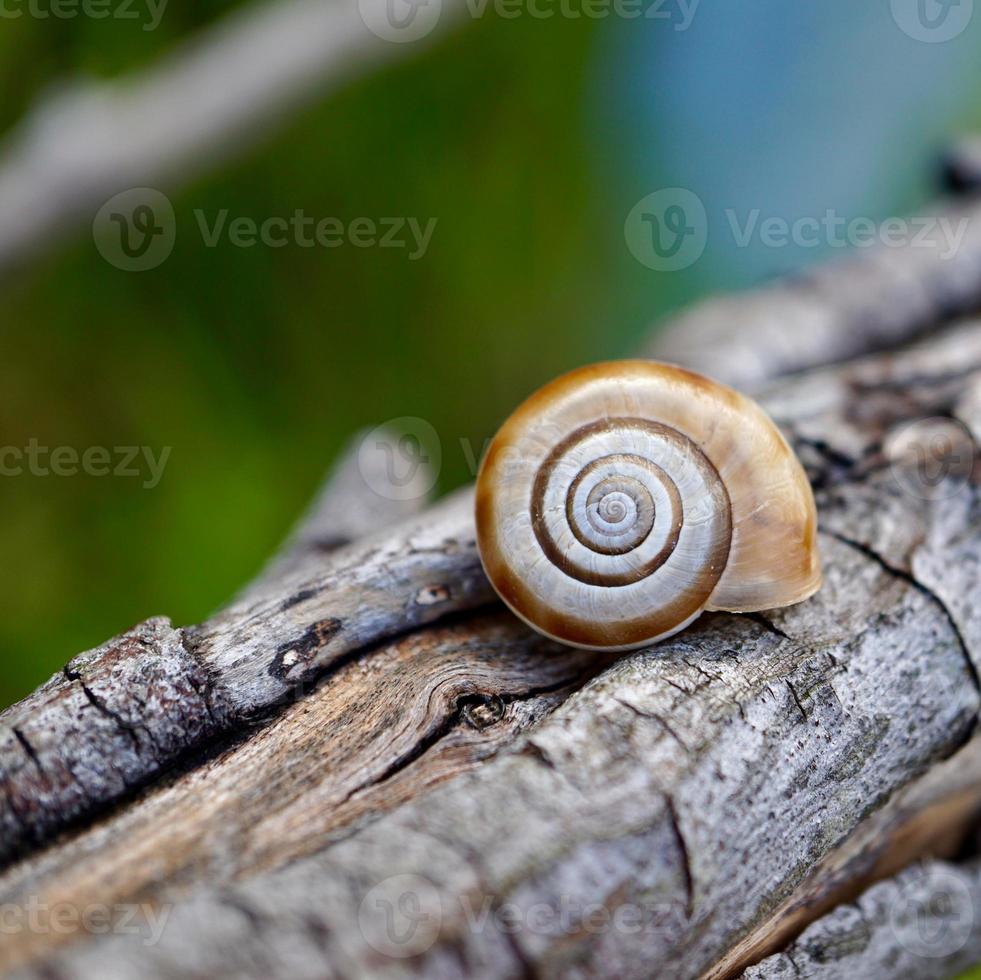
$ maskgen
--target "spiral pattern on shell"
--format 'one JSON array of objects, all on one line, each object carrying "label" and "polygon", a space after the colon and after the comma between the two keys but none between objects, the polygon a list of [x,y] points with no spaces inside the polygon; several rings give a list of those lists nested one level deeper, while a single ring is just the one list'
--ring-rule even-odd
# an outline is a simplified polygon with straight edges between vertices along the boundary
[{"label": "spiral pattern on shell", "polygon": [[[813,498],[799,465],[773,424],[751,401],[714,382],[666,365],[634,361],[599,365],[572,373],[546,387],[517,410],[491,444],[477,482],[477,531],[481,558],[495,588],[513,610],[542,633],[574,645],[602,648],[627,648],[651,642],[683,628],[705,608],[767,608],[772,600],[814,590],[820,580],[815,547]],[[757,537],[745,535],[751,523]]]},{"label": "spiral pattern on shell", "polygon": [[[729,498],[715,468],[693,443],[675,429],[639,418],[614,418],[583,425],[559,443],[537,469],[530,500],[532,525],[537,541],[553,565],[578,582],[607,587],[626,586],[653,575],[667,565],[666,572],[707,597],[721,572],[731,536]],[[704,569],[706,555],[716,556],[715,569]]]}]

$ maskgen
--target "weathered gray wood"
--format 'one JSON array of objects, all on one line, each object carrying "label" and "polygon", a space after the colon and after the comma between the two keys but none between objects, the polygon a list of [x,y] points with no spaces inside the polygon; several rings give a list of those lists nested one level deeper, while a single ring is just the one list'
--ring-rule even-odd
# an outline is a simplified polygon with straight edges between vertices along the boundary
[{"label": "weathered gray wood", "polygon": [[179,757],[188,745],[207,739],[226,726],[226,708],[204,667],[183,646],[181,635],[163,618],[149,620],[92,651],[80,655],[30,697],[0,714],[0,863],[28,847],[43,842],[71,822],[118,799]]},{"label": "weathered gray wood", "polygon": [[869,977],[894,977],[906,980],[944,980],[981,962],[981,868],[976,861],[964,866],[935,862],[910,868],[891,880],[875,885],[853,903],[844,904],[808,928],[788,949],[745,971],[744,980],[851,980]]},{"label": "weathered gray wood", "polygon": [[[0,906],[26,905],[33,894],[46,904],[86,908],[98,903],[120,904],[142,901],[162,884],[207,880],[216,885],[318,851],[354,825],[480,763],[561,703],[570,691],[601,670],[608,660],[532,638],[511,616],[500,612],[407,637],[341,668],[258,731],[253,731],[191,772],[75,838],[7,872],[0,885]],[[35,935],[26,929],[0,943],[0,968],[6,968],[70,939],[71,935]]]},{"label": "weathered gray wood", "polygon": [[[827,583],[812,601],[762,616],[711,615],[663,645],[609,662],[546,645],[506,614],[462,614],[488,597],[474,560],[466,494],[377,538],[332,554],[315,585],[290,578],[187,633],[186,648],[219,679],[230,739],[221,751],[0,877],[0,905],[150,901],[169,913],[161,941],[148,949],[135,937],[17,933],[0,945],[0,963],[24,976],[118,977],[309,976],[729,976],[787,943],[794,933],[901,860],[907,861],[951,829],[950,848],[965,834],[978,793],[977,768],[952,765],[975,757],[981,625],[972,604],[981,553],[981,496],[977,472],[951,476],[951,498],[924,500],[896,450],[896,431],[913,418],[971,414],[981,374],[981,325],[970,323],[905,352],[884,354],[777,384],[762,396],[803,457],[817,491]],[[396,913],[429,913],[405,948],[384,941],[385,900]],[[460,614],[451,625],[421,629],[431,593]],[[318,676],[323,680],[250,731],[242,723]],[[329,618],[339,618],[347,631],[317,630]],[[373,648],[378,639],[412,628],[404,638]],[[579,919],[591,901],[604,906],[585,922]]]},{"label": "weathered gray wood", "polygon": [[[767,920],[732,947],[716,966],[716,975],[732,975],[738,965],[756,961],[774,950],[783,949],[804,926],[844,903],[848,903],[875,882],[892,877],[915,860],[927,856],[956,856],[971,844],[981,820],[981,740],[975,735],[964,747],[945,760],[934,765],[875,810],[841,844],[813,866],[800,886],[770,914]],[[870,976],[892,976],[886,972]],[[981,928],[981,906],[978,923]]]},{"label": "weathered gray wood", "polygon": [[268,708],[352,652],[457,611],[469,609],[490,602],[494,595],[483,573],[476,550],[471,489],[465,489],[445,499],[422,515],[334,552],[313,576],[295,573],[277,581],[276,588],[248,594],[201,626],[185,630],[185,641],[199,659],[219,679],[223,695],[238,716],[248,716]]},{"label": "weathered gray wood", "polygon": [[269,709],[352,652],[450,612],[487,603],[493,597],[476,557],[470,497],[467,493],[446,500],[426,515],[386,532],[384,520],[375,537],[332,552],[311,571],[304,533],[286,550],[286,575],[272,579],[265,575],[254,588],[203,626],[188,630],[173,630],[166,619],[154,619],[78,658],[34,694],[0,714],[0,864],[138,788],[187,753],[257,713]]}]

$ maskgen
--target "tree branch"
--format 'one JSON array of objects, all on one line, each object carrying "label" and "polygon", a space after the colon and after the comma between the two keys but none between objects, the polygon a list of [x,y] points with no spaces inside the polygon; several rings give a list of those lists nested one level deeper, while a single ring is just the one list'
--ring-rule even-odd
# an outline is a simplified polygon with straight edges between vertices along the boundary
[{"label": "tree branch", "polygon": [[[91,221],[99,207],[118,192],[148,184],[175,187],[271,135],[295,113],[330,89],[387,59],[419,50],[424,40],[404,45],[380,39],[365,26],[365,19],[382,18],[386,0],[272,0],[247,7],[190,39],[151,68],[115,81],[77,83],[40,104],[8,135],[0,157],[0,270],[22,265],[44,247],[81,224]],[[452,21],[457,8],[449,5],[441,20]]]},{"label": "tree branch", "polygon": [[[939,202],[911,219],[915,234],[900,248],[881,244],[757,290],[709,299],[676,317],[653,335],[647,355],[679,363],[744,389],[758,388],[771,378],[844,361],[872,352],[901,346],[951,318],[981,309],[981,204],[976,197]],[[960,231],[963,235],[959,245],[951,246]]]},{"label": "tree branch", "polygon": [[[981,375],[981,324],[970,322],[912,348],[816,371],[771,386],[760,397],[798,449],[816,488],[827,583],[812,601],[760,616],[710,615],[667,643],[613,661],[546,643],[505,612],[474,613],[491,599],[473,550],[469,490],[402,524],[328,554],[312,579],[289,572],[185,634],[182,649],[210,680],[225,723],[220,736],[187,741],[178,772],[145,771],[158,785],[83,830],[12,866],[0,880],[0,903],[7,907],[144,903],[169,913],[161,939],[149,949],[134,936],[23,932],[6,938],[0,964],[22,976],[186,976],[510,976],[521,974],[640,977],[731,976],[785,945],[808,925],[939,843],[953,854],[974,824],[980,787],[976,742],[981,621],[970,602],[981,558],[981,490],[976,469],[944,500],[921,499],[892,449],[896,429],[920,417],[968,416]],[[372,909],[433,909],[438,926],[407,959],[388,950]],[[100,691],[110,716],[90,705],[108,759],[122,749],[132,717]],[[59,814],[42,802],[35,844],[51,837]],[[12,735],[26,767],[32,754]],[[11,710],[30,719],[31,702]]]},{"label": "tree branch", "polygon": [[809,927],[788,949],[745,971],[744,980],[782,980],[786,978],[811,978],[821,980],[843,977],[901,977],[905,980],[944,980],[969,968],[981,960],[981,932],[976,921],[981,904],[981,868],[976,861],[962,867],[936,861],[910,868],[892,880],[877,884],[852,904],[841,906]]}]

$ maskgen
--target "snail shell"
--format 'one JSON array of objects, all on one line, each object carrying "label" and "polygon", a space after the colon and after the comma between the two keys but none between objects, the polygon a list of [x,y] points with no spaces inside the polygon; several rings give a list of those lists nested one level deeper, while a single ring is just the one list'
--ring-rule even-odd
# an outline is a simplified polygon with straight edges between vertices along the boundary
[{"label": "snail shell", "polygon": [[631,360],[593,365],[566,374],[535,393],[516,410],[492,440],[478,475],[476,501],[477,543],[485,571],[498,593],[516,614],[541,633],[573,646],[602,649],[628,649],[646,645],[683,629],[704,610],[752,611],[793,604],[813,594],[821,583],[814,498],[803,469],[773,422],[753,401],[727,387],[692,372],[659,362]]}]

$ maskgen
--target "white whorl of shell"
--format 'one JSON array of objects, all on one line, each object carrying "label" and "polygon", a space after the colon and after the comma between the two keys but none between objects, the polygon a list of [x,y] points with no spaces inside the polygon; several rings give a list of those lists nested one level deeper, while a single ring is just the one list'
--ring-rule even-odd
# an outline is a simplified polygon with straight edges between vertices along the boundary
[{"label": "white whorl of shell", "polygon": [[[598,419],[576,430],[551,451],[535,472],[525,463],[514,467],[515,491],[529,495],[533,531],[540,549],[561,574],[555,575],[537,559],[536,549],[517,530],[510,536],[505,522],[505,557],[513,569],[536,583],[556,611],[572,613],[586,600],[597,614],[618,619],[623,613],[622,601],[658,601],[660,588],[693,589],[704,576],[704,557],[728,550],[730,524],[727,500],[716,471],[695,446],[675,431],[639,418]],[[647,579],[642,597],[624,588]]]}]

